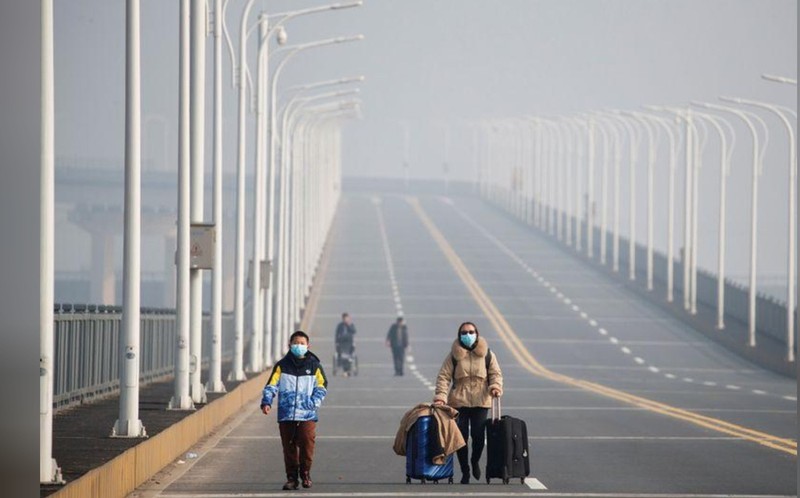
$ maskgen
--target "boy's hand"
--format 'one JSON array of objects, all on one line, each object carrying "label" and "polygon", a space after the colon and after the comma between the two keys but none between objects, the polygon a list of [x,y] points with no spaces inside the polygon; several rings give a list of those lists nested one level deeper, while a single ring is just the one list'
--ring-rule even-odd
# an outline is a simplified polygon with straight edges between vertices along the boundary
[{"label": "boy's hand", "polygon": [[266,415],[269,415],[271,407],[268,405],[264,405],[262,408],[262,412]]}]

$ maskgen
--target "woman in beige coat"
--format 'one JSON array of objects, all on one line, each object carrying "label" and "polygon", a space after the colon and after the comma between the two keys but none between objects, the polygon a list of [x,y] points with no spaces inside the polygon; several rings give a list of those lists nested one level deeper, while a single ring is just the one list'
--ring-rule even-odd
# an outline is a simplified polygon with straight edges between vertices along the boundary
[{"label": "woman in beige coat", "polygon": [[464,322],[459,326],[458,335],[444,361],[437,377],[434,404],[447,404],[459,411],[457,424],[466,442],[471,432],[472,442],[472,459],[468,454],[468,445],[461,448],[457,454],[462,473],[461,484],[468,484],[470,479],[470,462],[472,467],[472,475],[479,480],[481,476],[479,461],[485,445],[485,431],[492,397],[501,397],[503,390],[503,377],[496,356],[491,352],[485,339],[481,338],[477,327],[471,322]]}]

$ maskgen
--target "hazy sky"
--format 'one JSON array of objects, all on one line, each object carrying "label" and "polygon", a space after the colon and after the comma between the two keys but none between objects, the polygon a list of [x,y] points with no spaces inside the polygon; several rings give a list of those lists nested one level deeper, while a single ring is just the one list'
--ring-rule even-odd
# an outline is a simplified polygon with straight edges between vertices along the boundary
[{"label": "hazy sky", "polygon": [[[609,108],[639,108],[643,103],[684,104],[690,100],[716,101],[719,95],[728,94],[796,106],[796,88],[763,81],[759,75],[769,73],[797,77],[797,3],[793,0],[492,0],[366,0],[363,7],[299,18],[287,24],[290,44],[337,36],[364,33],[365,41],[305,52],[287,66],[281,86],[362,74],[368,79],[362,86],[363,119],[346,126],[344,174],[363,176],[402,176],[402,121],[409,125],[411,176],[440,178],[443,155],[443,125],[451,128],[450,162],[455,177],[472,178],[471,150],[465,120],[563,114]],[[103,0],[55,1],[56,49],[56,154],[61,164],[87,164],[113,169],[122,177],[124,106],[124,2]],[[143,112],[145,169],[176,171],[177,147],[178,1],[142,0]],[[780,273],[785,256],[786,144],[782,129],[767,116],[773,131],[761,186],[764,243],[758,260],[765,274]],[[749,190],[747,129],[736,123],[739,140],[730,181],[730,273],[746,275]],[[233,172],[235,164],[235,96],[230,87],[230,61],[225,53],[225,170]],[[710,140],[707,164],[702,173],[701,226],[714,226],[717,177],[711,161],[716,142]],[[321,1],[259,0],[255,9],[274,13],[325,3]],[[244,0],[231,0],[226,19],[235,36]],[[701,250],[700,263],[712,267],[716,245],[711,236]],[[664,233],[658,232],[657,241],[663,245]],[[211,71],[211,44],[207,67]]]}]

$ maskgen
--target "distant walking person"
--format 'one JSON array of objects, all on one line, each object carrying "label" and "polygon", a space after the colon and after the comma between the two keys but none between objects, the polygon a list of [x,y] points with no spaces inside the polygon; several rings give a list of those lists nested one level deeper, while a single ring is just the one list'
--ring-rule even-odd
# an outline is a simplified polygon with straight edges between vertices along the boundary
[{"label": "distant walking person", "polygon": [[291,335],[289,352],[276,364],[263,391],[260,405],[261,411],[269,416],[276,394],[278,398],[278,415],[279,431],[282,444],[287,482],[283,485],[284,490],[297,490],[301,479],[303,488],[312,488],[310,472],[314,455],[316,431],[317,412],[327,393],[327,379],[318,357],[308,350],[310,343],[308,335],[301,331],[296,331]]},{"label": "distant walking person", "polygon": [[391,348],[394,364],[395,376],[403,376],[404,361],[407,349],[409,344],[407,327],[405,323],[404,319],[401,315],[390,327],[386,337],[386,346]]},{"label": "distant walking person", "polygon": [[464,322],[459,326],[458,335],[442,365],[437,377],[434,400],[435,405],[447,404],[459,411],[457,424],[466,442],[471,432],[472,442],[472,455],[470,460],[467,445],[458,450],[457,454],[462,473],[461,484],[468,484],[470,479],[470,462],[472,466],[472,475],[479,480],[481,476],[479,461],[485,445],[485,431],[492,397],[500,397],[503,392],[503,376],[497,359],[488,346],[487,342],[479,336],[479,331],[473,322]]},{"label": "distant walking person", "polygon": [[356,328],[348,312],[342,313],[342,320],[337,326],[335,333],[335,350],[342,369],[345,375],[349,374],[352,366],[354,353],[355,349],[354,344],[354,335],[357,333]]}]

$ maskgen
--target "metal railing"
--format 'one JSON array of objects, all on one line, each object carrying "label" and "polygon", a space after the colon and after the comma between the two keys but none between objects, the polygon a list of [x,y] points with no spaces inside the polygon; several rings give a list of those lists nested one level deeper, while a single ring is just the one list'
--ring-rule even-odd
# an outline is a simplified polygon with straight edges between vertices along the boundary
[{"label": "metal railing", "polygon": [[[82,404],[96,397],[115,393],[119,388],[119,365],[122,310],[120,306],[103,306],[79,304],[56,304],[54,311],[55,345],[54,368],[54,407],[58,409],[77,404]],[[176,338],[176,312],[171,309],[141,308],[140,351],[140,381],[144,384],[171,377],[174,373]],[[233,315],[223,313],[223,359],[233,354]],[[207,346],[210,334],[210,317],[206,314],[203,318],[203,364],[208,360]]]},{"label": "metal railing", "polygon": [[[756,304],[756,331],[759,336],[765,336],[779,344],[787,345],[786,331],[787,325],[786,302],[757,291]],[[726,320],[735,320],[746,327],[748,322],[748,288],[726,278],[724,284],[725,300],[724,313]],[[697,302],[712,308],[716,308],[717,288],[717,275],[698,268],[697,283]],[[653,250],[653,281],[666,287],[668,257],[661,252]],[[635,274],[637,279],[645,279],[647,274],[646,258],[647,254],[646,246],[635,242]],[[586,241],[587,229],[585,219],[579,219],[559,211],[555,211],[552,216],[561,217],[564,222],[569,218],[573,237],[579,230]],[[619,259],[620,271],[627,271],[630,253],[628,239],[620,234],[619,241]],[[683,276],[683,263],[677,254],[674,266],[674,289],[676,293],[682,293],[684,289]],[[597,262],[600,258],[600,240],[602,236],[601,229],[595,225],[593,229],[594,243],[592,247],[592,259]],[[514,216],[515,206],[490,199],[487,201]],[[609,230],[606,234],[607,258],[611,265],[613,236]],[[494,199],[512,199],[510,190],[494,187],[499,190],[495,193]],[[795,351],[799,350],[796,338],[794,342]],[[796,326],[798,318],[796,309],[794,316]],[[799,332],[795,325],[795,338]]]}]

